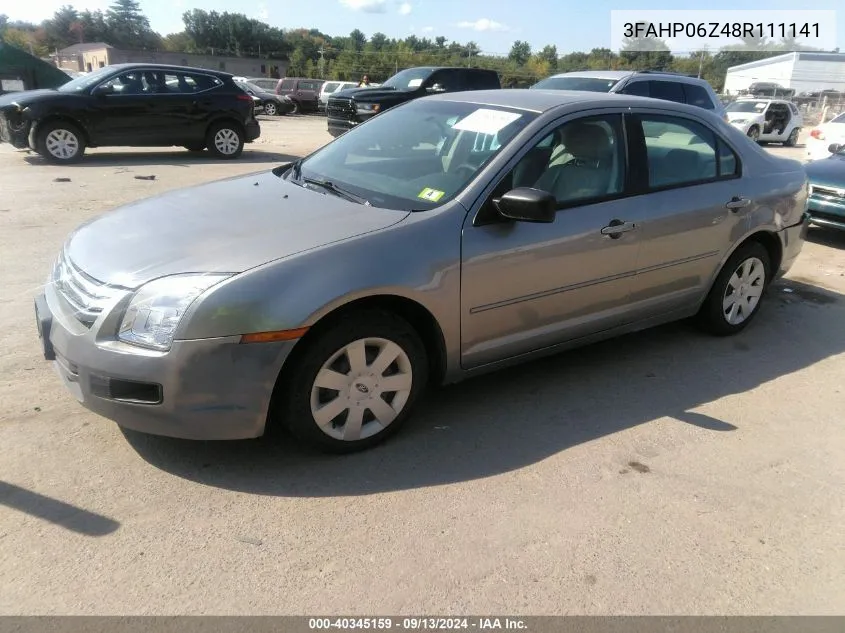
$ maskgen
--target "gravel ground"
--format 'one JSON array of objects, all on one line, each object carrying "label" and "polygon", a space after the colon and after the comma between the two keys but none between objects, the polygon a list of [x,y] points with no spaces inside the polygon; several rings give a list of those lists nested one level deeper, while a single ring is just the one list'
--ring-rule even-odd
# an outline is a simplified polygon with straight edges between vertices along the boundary
[{"label": "gravel ground", "polygon": [[[311,150],[330,140],[319,117],[288,117],[264,122],[264,135],[237,162],[219,162],[175,150],[96,150],[80,165],[57,168],[7,146],[0,148],[0,513],[0,614],[484,614],[836,614],[845,609],[845,429],[842,424],[845,372],[845,235],[815,230],[788,279],[775,285],[755,325],[734,339],[709,339],[681,323],[610,341],[438,391],[396,439],[368,453],[344,457],[317,456],[297,446],[257,441],[215,444],[183,442],[128,433],[79,407],[40,356],[31,303],[66,235],[80,223],[118,205],[179,187],[263,169]],[[771,148],[771,152],[800,157],[801,149]]]}]

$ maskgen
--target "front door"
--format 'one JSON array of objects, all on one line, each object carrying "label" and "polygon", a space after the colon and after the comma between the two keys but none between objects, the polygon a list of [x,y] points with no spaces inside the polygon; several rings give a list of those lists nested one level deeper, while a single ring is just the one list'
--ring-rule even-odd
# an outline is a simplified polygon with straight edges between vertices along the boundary
[{"label": "front door", "polygon": [[113,146],[117,145],[158,144],[165,134],[162,125],[156,86],[150,79],[153,73],[133,69],[111,79],[94,90],[96,116],[91,117],[92,135],[96,144]]},{"label": "front door", "polygon": [[[636,266],[639,242],[636,226],[628,221],[632,206],[627,198],[626,155],[621,113],[602,116],[570,119],[554,128],[522,157],[503,179],[477,213],[468,214],[462,237],[461,310],[462,366],[467,369],[512,357],[617,326],[626,321],[626,307]],[[513,188],[525,186],[546,190],[557,197],[559,209],[553,223],[535,224],[503,220],[490,210],[494,199]]]}]

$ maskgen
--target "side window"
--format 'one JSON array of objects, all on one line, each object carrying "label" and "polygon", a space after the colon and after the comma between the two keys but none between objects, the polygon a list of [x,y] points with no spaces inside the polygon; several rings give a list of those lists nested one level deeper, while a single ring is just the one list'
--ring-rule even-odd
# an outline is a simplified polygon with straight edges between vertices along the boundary
[{"label": "side window", "polygon": [[130,71],[119,75],[104,83],[101,87],[112,94],[123,95],[132,95],[143,94],[145,89],[145,85],[142,72],[138,71]]},{"label": "side window", "polygon": [[182,92],[199,92],[211,89],[220,85],[222,81],[208,75],[196,74],[179,74],[179,84]]},{"label": "side window", "polygon": [[426,89],[436,92],[452,92],[460,89],[460,76],[458,71],[449,69],[450,70],[440,70],[433,74],[426,83]]},{"label": "side window", "polygon": [[298,89],[301,90],[315,90],[316,88],[316,84],[312,82],[306,82],[304,81],[299,83]]},{"label": "side window", "polygon": [[649,177],[649,186],[654,189],[698,184],[714,180],[719,177],[729,178],[738,174],[739,164],[737,158],[726,144],[719,140],[713,132],[697,122],[685,119],[655,115],[645,115],[640,118],[645,137]]},{"label": "side window", "polygon": [[651,96],[649,86],[651,82],[645,81],[635,81],[626,85],[621,91],[621,93],[630,95],[647,97]]},{"label": "side window", "polygon": [[280,89],[283,90],[292,90],[294,87],[294,81],[292,80],[284,80],[281,84]]},{"label": "side window", "polygon": [[476,72],[468,70],[463,72],[464,78],[464,84],[462,89],[467,90],[479,90],[496,89],[498,86],[493,73],[483,72]]},{"label": "side window", "polygon": [[683,87],[686,97],[686,102],[691,105],[710,110],[715,108],[713,101],[708,91],[701,86],[693,84],[684,84]]},{"label": "side window", "polygon": [[677,82],[659,81],[652,81],[650,88],[650,96],[654,98],[681,103],[685,103],[685,97],[682,84]]},{"label": "side window", "polygon": [[565,123],[535,145],[519,162],[500,187],[506,189],[520,187],[531,187],[548,192],[555,196],[561,208],[606,198],[622,193],[625,180],[625,162],[621,114],[583,118]]},{"label": "side window", "polygon": [[789,106],[792,111],[793,114],[799,114],[799,112],[798,108],[795,103],[791,102],[790,102]]}]

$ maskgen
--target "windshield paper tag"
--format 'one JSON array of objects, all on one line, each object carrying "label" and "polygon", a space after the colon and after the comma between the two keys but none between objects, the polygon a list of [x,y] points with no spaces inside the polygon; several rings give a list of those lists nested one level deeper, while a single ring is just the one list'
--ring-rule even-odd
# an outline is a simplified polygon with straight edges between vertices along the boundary
[{"label": "windshield paper tag", "polygon": [[521,114],[488,109],[478,109],[454,125],[453,129],[473,132],[490,135],[494,135],[508,125],[520,118]]},{"label": "windshield paper tag", "polygon": [[443,196],[445,192],[438,190],[430,188],[425,188],[418,194],[418,198],[420,198],[432,202],[438,202]]}]

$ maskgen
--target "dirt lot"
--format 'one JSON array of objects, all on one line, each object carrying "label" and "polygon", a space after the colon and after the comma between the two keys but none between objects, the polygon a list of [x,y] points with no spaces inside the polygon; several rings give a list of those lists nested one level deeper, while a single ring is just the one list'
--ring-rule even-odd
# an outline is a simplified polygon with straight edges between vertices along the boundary
[{"label": "dirt lot", "polygon": [[[235,163],[219,162],[178,151],[94,151],[80,166],[55,167],[7,147],[0,148],[0,528],[0,614],[301,614],[490,613],[835,614],[845,610],[845,426],[845,235],[815,231],[788,280],[774,286],[757,321],[740,337],[713,340],[680,323],[616,340],[439,391],[397,439],[373,451],[340,459],[261,441],[215,444],[182,442],[130,434],[78,406],[40,355],[31,301],[66,236],[76,225],[112,207],[181,186],[267,168],[329,141],[324,122],[317,117],[289,117],[264,123],[264,136]],[[772,152],[800,156],[801,149],[771,148]]]}]

